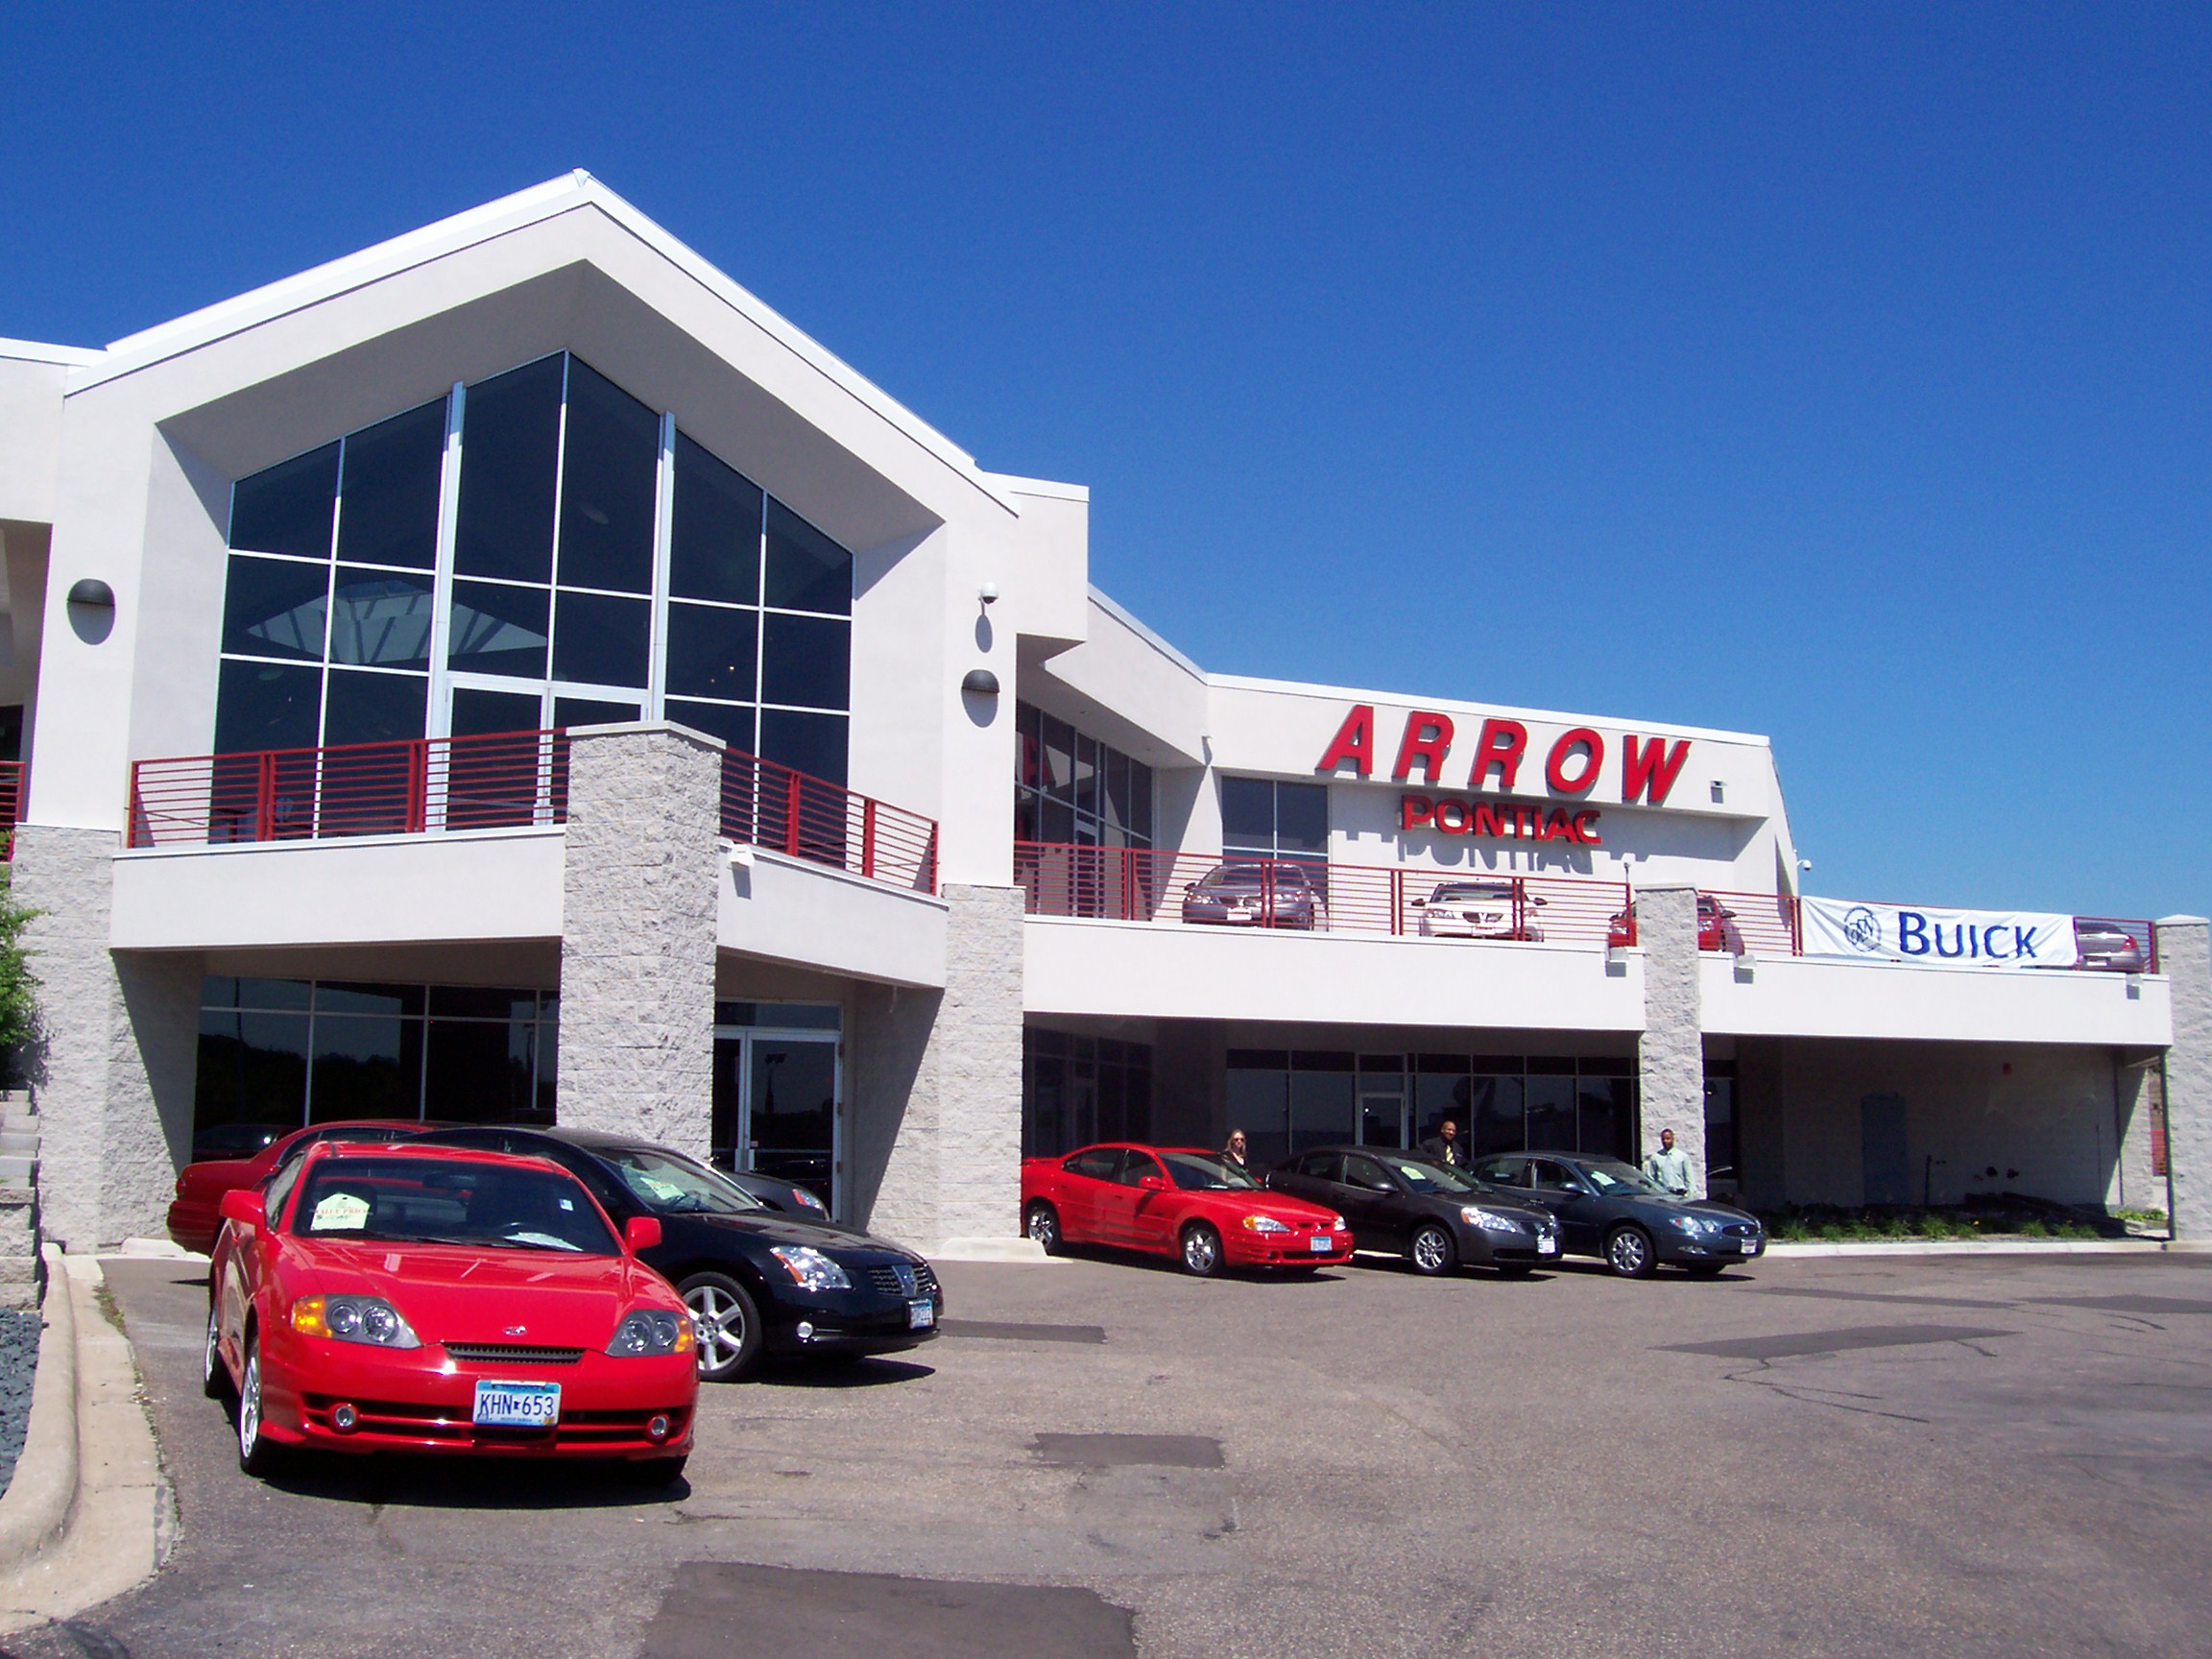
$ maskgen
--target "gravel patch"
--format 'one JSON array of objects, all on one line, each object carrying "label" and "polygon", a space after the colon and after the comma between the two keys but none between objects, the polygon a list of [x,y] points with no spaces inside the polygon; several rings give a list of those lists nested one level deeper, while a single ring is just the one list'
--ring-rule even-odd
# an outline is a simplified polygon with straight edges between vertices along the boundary
[{"label": "gravel patch", "polygon": [[31,1404],[42,1320],[36,1311],[0,1310],[0,1493],[5,1491],[23,1448]]}]

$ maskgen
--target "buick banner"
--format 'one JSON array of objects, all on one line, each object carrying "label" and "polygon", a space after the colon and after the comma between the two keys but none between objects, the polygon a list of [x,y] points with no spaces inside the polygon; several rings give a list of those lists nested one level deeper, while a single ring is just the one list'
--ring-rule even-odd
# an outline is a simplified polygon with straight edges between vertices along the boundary
[{"label": "buick banner", "polygon": [[1804,955],[1945,967],[2010,970],[2073,967],[2078,959],[2073,917],[2060,914],[1911,908],[1805,897],[1800,901],[1802,946]]}]

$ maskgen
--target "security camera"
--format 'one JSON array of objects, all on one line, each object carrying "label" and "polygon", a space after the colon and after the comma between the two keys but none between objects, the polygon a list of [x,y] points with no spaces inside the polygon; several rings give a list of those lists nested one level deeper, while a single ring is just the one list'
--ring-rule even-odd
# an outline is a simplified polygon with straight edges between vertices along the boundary
[{"label": "security camera", "polygon": [[977,596],[981,604],[988,606],[996,602],[999,596],[998,585],[986,582],[980,586]]}]

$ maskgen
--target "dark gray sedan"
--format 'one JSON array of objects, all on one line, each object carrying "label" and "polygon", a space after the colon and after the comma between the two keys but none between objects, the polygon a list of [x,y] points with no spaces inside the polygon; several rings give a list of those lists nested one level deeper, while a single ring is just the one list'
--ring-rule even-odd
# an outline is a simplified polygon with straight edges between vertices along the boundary
[{"label": "dark gray sedan", "polygon": [[1492,1192],[1462,1171],[1450,1169],[1387,1148],[1338,1146],[1308,1150],[1266,1175],[1267,1187],[1342,1213],[1353,1233],[1357,1249],[1399,1251],[1417,1273],[1438,1276],[1463,1264],[1488,1265],[1506,1275],[1524,1274],[1542,1262],[1557,1261],[1560,1248],[1557,1227],[1548,1211],[1514,1196]]},{"label": "dark gray sedan", "polygon": [[1682,1266],[1695,1276],[1711,1276],[1758,1257],[1766,1247],[1763,1228],[1755,1215],[1722,1203],[1677,1198],[1648,1181],[1640,1171],[1618,1160],[1550,1151],[1487,1156],[1477,1160],[1472,1171],[1479,1181],[1548,1210],[1558,1219],[1561,1250],[1569,1254],[1598,1257],[1623,1277],[1647,1277],[1662,1263]]}]

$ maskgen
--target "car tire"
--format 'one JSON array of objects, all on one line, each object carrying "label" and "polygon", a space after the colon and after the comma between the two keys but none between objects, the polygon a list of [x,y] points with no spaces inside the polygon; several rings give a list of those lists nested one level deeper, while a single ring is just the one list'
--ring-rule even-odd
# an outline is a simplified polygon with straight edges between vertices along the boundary
[{"label": "car tire", "polygon": [[1433,1277],[1449,1274],[1457,1264],[1456,1247],[1448,1230],[1431,1221],[1416,1228],[1407,1244],[1407,1261],[1417,1274]]},{"label": "car tire", "polygon": [[218,1338],[219,1332],[218,1302],[210,1297],[203,1355],[203,1392],[207,1399],[227,1401],[231,1393],[231,1382],[220,1353]]},{"label": "car tire", "polygon": [[1650,1238],[1640,1227],[1625,1225],[1616,1228],[1606,1236],[1604,1246],[1605,1261],[1613,1272],[1621,1277],[1640,1279],[1650,1277],[1656,1268],[1655,1252]]},{"label": "car tire", "polygon": [[249,1330],[244,1341],[244,1355],[237,1407],[238,1463],[242,1472],[254,1479],[268,1479],[278,1472],[284,1460],[283,1449],[269,1441],[263,1431],[263,1398],[261,1365],[257,1334]]},{"label": "car tire", "polygon": [[640,1487],[657,1488],[671,1486],[683,1478],[687,1462],[687,1455],[637,1460],[626,1464],[622,1472],[628,1483]]},{"label": "car tire", "polygon": [[691,1313],[695,1328],[698,1373],[702,1382],[723,1382],[738,1381],[756,1368],[765,1341],[757,1302],[742,1286],[725,1274],[708,1272],[690,1275],[676,1287]]},{"label": "car tire", "polygon": [[1185,1270],[1197,1277],[1213,1277],[1219,1274],[1222,1264],[1222,1245],[1219,1233],[1206,1222],[1191,1222],[1183,1229],[1179,1240],[1180,1258]]},{"label": "car tire", "polygon": [[1046,1256],[1058,1256],[1064,1253],[1065,1241],[1062,1236],[1060,1219],[1055,1209],[1050,1203],[1040,1200],[1030,1205],[1024,1218],[1024,1234],[1036,1242]]}]

